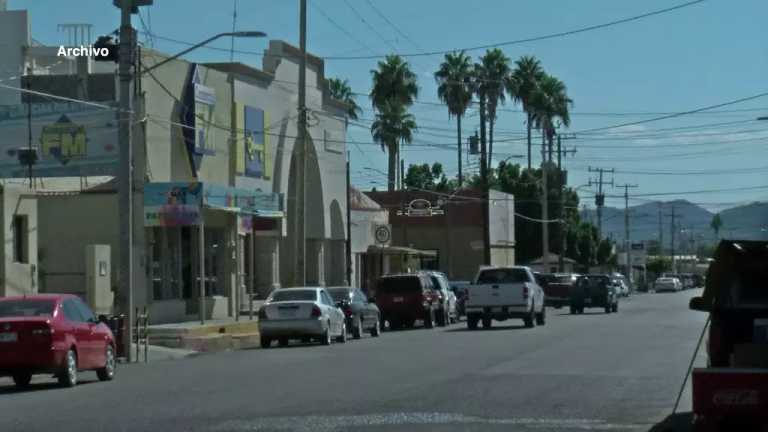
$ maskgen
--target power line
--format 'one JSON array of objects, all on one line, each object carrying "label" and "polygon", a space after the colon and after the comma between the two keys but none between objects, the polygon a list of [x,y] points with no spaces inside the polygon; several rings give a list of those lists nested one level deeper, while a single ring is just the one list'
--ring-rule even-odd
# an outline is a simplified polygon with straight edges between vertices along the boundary
[{"label": "power line", "polygon": [[368,51],[373,52],[371,48],[363,42],[361,38],[356,37],[352,34],[345,28],[339,24],[329,15],[321,8],[317,5],[315,1],[310,0],[310,5],[314,8],[330,23],[337,29],[347,36],[351,40],[357,43]]},{"label": "power line", "polygon": [[421,47],[412,39],[406,34],[396,25],[384,14],[377,8],[371,0],[366,0],[371,9],[401,36],[417,49],[421,50]]}]

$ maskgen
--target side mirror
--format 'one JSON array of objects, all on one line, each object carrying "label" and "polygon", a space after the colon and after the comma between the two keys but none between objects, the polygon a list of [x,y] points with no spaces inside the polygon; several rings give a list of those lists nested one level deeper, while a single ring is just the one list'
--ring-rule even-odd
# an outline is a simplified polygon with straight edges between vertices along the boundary
[{"label": "side mirror", "polygon": [[99,314],[97,319],[98,321],[99,322],[107,324],[109,320],[108,316],[103,314]]},{"label": "side mirror", "polygon": [[692,310],[705,312],[709,312],[711,309],[710,305],[708,305],[703,297],[694,297],[690,299],[689,308]]}]

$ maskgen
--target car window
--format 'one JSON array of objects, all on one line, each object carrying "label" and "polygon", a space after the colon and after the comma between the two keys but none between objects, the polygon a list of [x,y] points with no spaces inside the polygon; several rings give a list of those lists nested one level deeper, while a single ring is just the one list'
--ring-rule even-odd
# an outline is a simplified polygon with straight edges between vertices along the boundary
[{"label": "car window", "polygon": [[96,320],[94,314],[90,308],[83,301],[79,299],[75,299],[73,302],[75,306],[78,310],[81,316],[87,322],[92,322]]},{"label": "car window", "polygon": [[24,300],[10,300],[0,301],[0,318],[19,317],[29,317],[52,316],[54,310],[55,302],[51,300],[22,299]]},{"label": "car window", "polygon": [[529,282],[529,276],[525,269],[490,269],[488,270],[483,270],[478,277],[478,284],[509,283],[516,283]]},{"label": "car window", "polygon": [[358,303],[363,303],[361,304],[367,303],[367,299],[365,295],[359,290],[355,290],[354,293],[354,301]]},{"label": "car window", "polygon": [[436,276],[430,276],[430,281],[432,284],[434,290],[442,290],[442,286],[441,285],[438,277]]},{"label": "car window", "polygon": [[333,306],[336,304],[335,303],[327,292],[323,290],[322,292],[321,290],[321,298],[327,306]]},{"label": "car window", "polygon": [[418,277],[414,276],[403,276],[401,277],[386,277],[379,280],[377,292],[379,294],[394,294],[413,293],[420,292],[422,288]]},{"label": "car window", "polygon": [[354,292],[349,289],[345,288],[333,288],[326,290],[330,295],[334,301],[350,301],[350,300],[354,301]]},{"label": "car window", "polygon": [[64,300],[62,308],[64,313],[65,318],[69,321],[74,322],[85,322],[88,320],[81,313],[79,309],[75,303],[73,299]]},{"label": "car window", "polygon": [[317,295],[315,290],[292,290],[279,290],[274,292],[271,297],[270,301],[274,302],[291,301],[317,301]]}]

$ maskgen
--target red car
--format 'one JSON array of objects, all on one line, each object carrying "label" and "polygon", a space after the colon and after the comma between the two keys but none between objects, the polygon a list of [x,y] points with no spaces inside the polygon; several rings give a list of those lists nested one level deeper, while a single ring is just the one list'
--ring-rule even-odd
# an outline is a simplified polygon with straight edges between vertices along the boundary
[{"label": "red car", "polygon": [[78,379],[78,371],[95,370],[100,381],[113,380],[115,373],[115,341],[110,328],[96,318],[88,306],[75,295],[32,295],[32,296],[0,298],[0,376],[11,376],[18,387],[27,387],[33,374],[54,374],[62,386],[76,386]]}]

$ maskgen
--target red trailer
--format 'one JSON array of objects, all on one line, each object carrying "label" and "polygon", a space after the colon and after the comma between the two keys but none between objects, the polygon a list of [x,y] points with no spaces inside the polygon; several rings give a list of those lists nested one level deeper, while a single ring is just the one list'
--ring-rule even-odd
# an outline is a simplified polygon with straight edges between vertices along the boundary
[{"label": "red trailer", "polygon": [[710,266],[703,296],[690,299],[690,309],[710,313],[710,324],[707,343],[708,367],[695,369],[692,374],[694,428],[695,432],[723,431],[768,432],[768,241],[737,241],[729,240],[721,242],[715,254],[715,259]]}]

